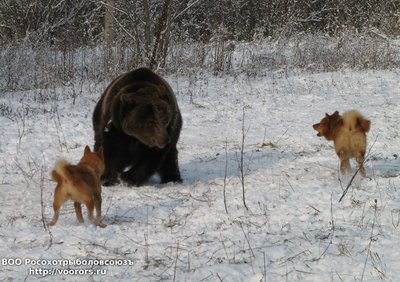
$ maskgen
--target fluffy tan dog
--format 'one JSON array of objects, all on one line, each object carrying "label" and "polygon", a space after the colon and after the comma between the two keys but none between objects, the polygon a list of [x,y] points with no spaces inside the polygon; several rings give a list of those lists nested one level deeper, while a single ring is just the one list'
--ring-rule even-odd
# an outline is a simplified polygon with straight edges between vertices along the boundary
[{"label": "fluffy tan dog", "polygon": [[366,134],[370,128],[370,121],[366,119],[357,111],[352,110],[345,113],[341,116],[338,111],[334,112],[331,116],[326,113],[326,115],[318,124],[314,124],[313,127],[318,132],[317,136],[324,136],[327,140],[334,141],[335,150],[340,160],[340,169],[342,173],[346,173],[350,172],[351,168],[349,160],[351,158],[355,158],[359,165],[359,169],[362,175],[365,176],[365,169],[363,165],[366,149]]}]

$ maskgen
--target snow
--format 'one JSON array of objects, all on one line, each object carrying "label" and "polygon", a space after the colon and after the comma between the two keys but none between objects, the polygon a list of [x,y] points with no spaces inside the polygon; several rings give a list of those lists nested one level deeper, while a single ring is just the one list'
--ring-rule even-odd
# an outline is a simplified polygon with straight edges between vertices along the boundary
[{"label": "snow", "polygon": [[[400,212],[399,190],[400,184],[400,90],[399,69],[381,71],[362,71],[346,70],[330,73],[289,72],[281,70],[218,76],[205,72],[190,72],[186,75],[165,75],[177,95],[184,123],[178,147],[183,184],[157,184],[157,177],[142,187],[102,187],[104,221],[108,226],[103,229],[95,227],[86,220],[84,224],[77,223],[71,201],[63,205],[58,223],[53,227],[45,226],[41,215],[47,223],[53,215],[52,200],[55,183],[50,180],[50,172],[57,158],[65,158],[76,164],[86,144],[93,145],[91,117],[95,104],[107,82],[96,85],[91,82],[84,83],[82,93],[74,96],[73,86],[32,91],[3,93],[0,99],[0,193],[2,201],[0,212],[0,281],[42,281],[63,280],[85,281],[89,278],[95,281],[157,281],[161,280],[190,281],[396,281],[400,275],[398,255]],[[311,125],[328,113],[338,110],[342,112],[356,108],[372,121],[372,127],[368,135],[367,178],[340,175],[333,144],[317,136]],[[246,209],[243,200],[240,166],[243,133],[243,166]],[[338,202],[349,182],[350,186],[343,200]],[[84,270],[101,272],[83,274]],[[64,273],[53,273],[54,269]]]}]

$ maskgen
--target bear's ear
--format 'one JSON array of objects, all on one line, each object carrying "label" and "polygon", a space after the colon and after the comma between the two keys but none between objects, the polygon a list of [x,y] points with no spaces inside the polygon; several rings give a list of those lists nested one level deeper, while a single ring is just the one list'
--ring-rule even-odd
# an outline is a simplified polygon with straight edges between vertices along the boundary
[{"label": "bear's ear", "polygon": [[165,85],[159,84],[161,85],[157,85],[158,89],[159,97],[162,99],[168,99],[168,90]]},{"label": "bear's ear", "polygon": [[103,146],[100,146],[97,152],[97,154],[100,158],[101,159],[103,160],[104,159]]},{"label": "bear's ear", "polygon": [[161,84],[159,86],[158,84],[159,91],[164,94],[169,91],[167,89],[165,86],[166,85]]},{"label": "bear's ear", "polygon": [[129,93],[124,93],[122,94],[121,94],[119,98],[123,105],[124,104],[134,104],[135,97],[133,97],[135,96]]}]

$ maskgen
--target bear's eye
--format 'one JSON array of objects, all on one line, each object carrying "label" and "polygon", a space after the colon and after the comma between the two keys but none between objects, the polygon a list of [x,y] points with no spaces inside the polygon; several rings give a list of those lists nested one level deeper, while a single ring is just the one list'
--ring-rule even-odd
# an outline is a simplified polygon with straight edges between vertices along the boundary
[{"label": "bear's eye", "polygon": [[155,108],[156,112],[160,114],[164,114],[162,113],[164,112],[162,107],[159,106]]},{"label": "bear's eye", "polygon": [[154,123],[151,121],[150,120],[147,124],[148,127],[150,128],[154,126]]}]

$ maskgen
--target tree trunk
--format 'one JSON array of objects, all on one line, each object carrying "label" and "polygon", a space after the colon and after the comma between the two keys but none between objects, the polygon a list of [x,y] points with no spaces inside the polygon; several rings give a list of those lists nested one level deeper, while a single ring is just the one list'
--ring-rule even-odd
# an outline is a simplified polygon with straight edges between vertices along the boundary
[{"label": "tree trunk", "polygon": [[168,18],[169,8],[171,0],[164,0],[161,15],[159,19],[159,21],[155,31],[155,39],[152,54],[150,60],[150,69],[152,69],[156,66],[158,59],[159,55],[158,50],[159,52],[159,46],[161,34],[166,24]]},{"label": "tree trunk", "polygon": [[113,42],[114,38],[114,8],[115,0],[107,0],[106,7],[105,5],[106,11],[105,16],[104,31],[105,41],[107,45],[107,46],[111,46]]}]

